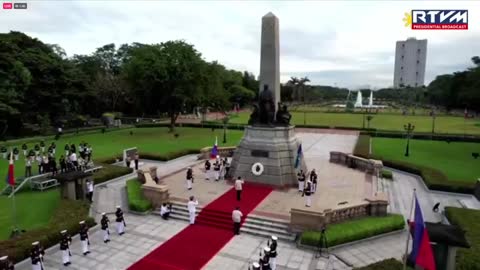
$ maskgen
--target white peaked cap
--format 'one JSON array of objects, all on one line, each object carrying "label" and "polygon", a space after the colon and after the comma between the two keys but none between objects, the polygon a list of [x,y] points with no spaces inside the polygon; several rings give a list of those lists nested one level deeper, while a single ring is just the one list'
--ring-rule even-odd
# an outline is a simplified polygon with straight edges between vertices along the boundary
[{"label": "white peaked cap", "polygon": [[4,257],[0,257],[0,261],[2,261],[7,260],[8,256],[2,256]]},{"label": "white peaked cap", "polygon": [[255,268],[260,267],[259,263],[258,262],[254,262],[253,265],[253,267],[257,267]]},{"label": "white peaked cap", "polygon": [[265,247],[264,250],[266,252],[270,252],[270,248],[269,247]]},{"label": "white peaked cap", "polygon": [[63,230],[59,233],[63,234],[67,232],[67,230]]},{"label": "white peaked cap", "polygon": [[274,235],[273,236],[272,234],[271,239],[276,241],[277,239],[278,241],[278,237]]},{"label": "white peaked cap", "polygon": [[102,212],[101,215],[104,216],[107,214],[104,212]]},{"label": "white peaked cap", "polygon": [[84,221],[80,221],[79,224],[84,224],[86,222]]},{"label": "white peaked cap", "polygon": [[118,205],[115,207],[118,209],[122,208]]},{"label": "white peaked cap", "polygon": [[32,245],[34,246],[39,244],[39,242],[37,241],[35,242],[33,242]]}]

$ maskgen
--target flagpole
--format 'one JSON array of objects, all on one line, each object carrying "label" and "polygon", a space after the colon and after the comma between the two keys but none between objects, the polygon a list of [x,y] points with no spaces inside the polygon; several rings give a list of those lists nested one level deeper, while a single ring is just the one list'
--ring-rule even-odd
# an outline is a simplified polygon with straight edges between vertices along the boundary
[{"label": "flagpole", "polygon": [[406,270],[408,257],[407,254],[408,254],[408,250],[410,239],[410,225],[408,222],[411,219],[414,205],[416,194],[416,189],[413,189],[413,194],[411,206],[409,216],[407,221],[407,239],[405,251],[403,265],[403,270]]}]

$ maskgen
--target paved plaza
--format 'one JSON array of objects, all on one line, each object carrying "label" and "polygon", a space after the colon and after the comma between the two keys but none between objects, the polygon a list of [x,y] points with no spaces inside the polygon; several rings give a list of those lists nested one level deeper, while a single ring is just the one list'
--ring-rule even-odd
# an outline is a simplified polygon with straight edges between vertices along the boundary
[{"label": "paved plaza", "polygon": [[[185,222],[174,220],[165,221],[156,215],[142,215],[126,214],[127,233],[120,237],[111,229],[111,242],[105,245],[102,240],[102,233],[97,226],[90,231],[91,253],[85,258],[81,253],[80,241],[76,235],[71,248],[73,264],[65,268],[61,263],[61,255],[58,245],[49,249],[46,256],[45,269],[71,269],[82,270],[105,269],[118,270],[127,268],[189,225]],[[330,250],[330,258],[316,256],[316,251],[297,247],[296,243],[279,241],[277,264],[279,270],[295,270],[350,269],[367,265],[384,259],[395,258],[400,260],[404,250],[407,237],[406,230],[341,246]],[[334,205],[339,200],[353,200],[365,195],[367,179],[363,173],[328,162],[330,151],[351,152],[356,141],[356,134],[331,134],[320,132],[311,132],[299,133],[304,148],[306,161],[309,168],[316,167],[320,177],[319,191],[314,198],[315,203]],[[435,202],[440,201],[442,207],[448,205],[480,209],[480,203],[471,196],[458,194],[428,191],[418,176],[394,170],[394,181],[382,180],[378,188],[387,193],[390,201],[389,212],[401,213],[407,216],[412,197],[412,190],[416,187],[420,203],[424,209],[424,215],[427,221],[441,221],[442,215],[429,211]],[[197,196],[201,205],[205,205],[232,187],[226,182],[205,181],[202,170],[203,162],[197,160],[196,155],[189,155],[168,162],[142,161],[147,166],[158,166],[158,176],[166,181],[175,200],[183,201],[192,194]],[[249,263],[258,260],[260,251],[266,244],[267,238],[245,234],[241,234],[230,241],[207,263],[203,269],[214,270],[225,270],[246,269]],[[118,203],[126,210],[125,184],[126,180],[136,177],[135,172],[95,187],[95,194],[91,212],[99,222],[99,213],[104,212],[112,213]],[[295,189],[285,191],[273,191],[252,214],[271,212],[281,213],[288,217],[289,206],[303,206],[303,200]],[[193,191],[187,191],[185,185],[185,169],[193,165],[196,178]],[[24,270],[31,269],[30,260],[15,265],[17,269]],[[110,214],[110,220],[114,221],[114,216]],[[358,189],[348,194],[350,189]],[[324,209],[324,204],[316,207]]]}]

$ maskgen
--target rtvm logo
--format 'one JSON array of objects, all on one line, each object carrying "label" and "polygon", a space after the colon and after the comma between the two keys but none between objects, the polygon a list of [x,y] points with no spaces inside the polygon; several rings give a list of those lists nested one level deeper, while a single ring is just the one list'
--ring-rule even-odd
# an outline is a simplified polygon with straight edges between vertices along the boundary
[{"label": "rtvm logo", "polygon": [[411,14],[405,13],[405,17],[404,20],[407,27],[411,25],[411,29],[418,30],[468,30],[468,10],[412,10]]}]

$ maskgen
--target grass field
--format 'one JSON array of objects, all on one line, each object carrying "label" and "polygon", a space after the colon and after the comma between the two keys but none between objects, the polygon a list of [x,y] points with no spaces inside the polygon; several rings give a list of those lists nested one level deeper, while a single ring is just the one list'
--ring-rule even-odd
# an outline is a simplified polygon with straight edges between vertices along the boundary
[{"label": "grass field", "polygon": [[[217,130],[193,128],[177,128],[176,132],[180,135],[176,140],[171,132],[170,134],[167,128],[142,128],[134,129],[125,129],[104,133],[93,133],[63,138],[56,142],[57,148],[57,158],[64,152],[63,149],[66,143],[74,143],[78,146],[80,142],[84,141],[93,146],[93,158],[100,158],[109,157],[115,154],[121,154],[123,149],[134,147],[138,147],[140,152],[140,158],[142,152],[159,153],[161,154],[184,149],[200,148],[213,145],[217,135],[219,146],[222,146],[223,130]],[[39,227],[48,223],[49,219],[59,202],[59,193],[57,189],[41,192],[23,192],[16,195],[17,217],[20,228],[25,229],[30,229]],[[5,239],[11,230],[12,219],[13,220],[11,199],[0,195],[0,239]],[[227,130],[227,134],[228,146],[237,145],[243,134],[243,131],[231,130]],[[21,152],[19,160],[15,162],[15,171],[16,177],[20,177],[24,175],[24,162],[23,155]],[[0,159],[0,175],[5,176],[8,165],[8,161],[4,159]],[[6,180],[0,181],[0,190],[6,185]],[[28,144],[31,149],[37,141]],[[48,146],[52,140],[46,140],[45,142]],[[35,172],[36,166],[31,169]],[[129,135],[131,130],[134,135]],[[20,147],[18,143],[14,145]]]},{"label": "grass field", "polygon": [[378,138],[373,138],[372,143],[372,148],[373,154],[387,160],[405,161],[411,163],[434,168],[439,170],[445,174],[451,181],[468,181],[473,182],[480,177],[480,159],[474,159],[471,152],[480,152],[480,143],[453,142],[449,143],[442,141],[410,140],[410,157],[404,157],[406,143],[406,139]]},{"label": "grass field", "polygon": [[[333,113],[309,112],[305,113],[301,112],[292,112],[292,122],[297,125],[305,124],[310,125],[319,125],[333,127],[342,127],[363,128],[363,114]],[[403,124],[411,123],[415,125],[415,132],[432,132],[432,117],[426,116],[407,116],[391,114],[376,114],[370,122],[370,127],[381,130],[404,131]],[[480,134],[480,127],[479,120],[469,119],[464,119],[463,117],[443,116],[437,116],[435,122],[435,133],[464,134]],[[247,124],[250,112],[242,112],[237,116],[232,118],[229,123],[238,124]],[[367,127],[367,121],[365,121],[365,127]]]}]

